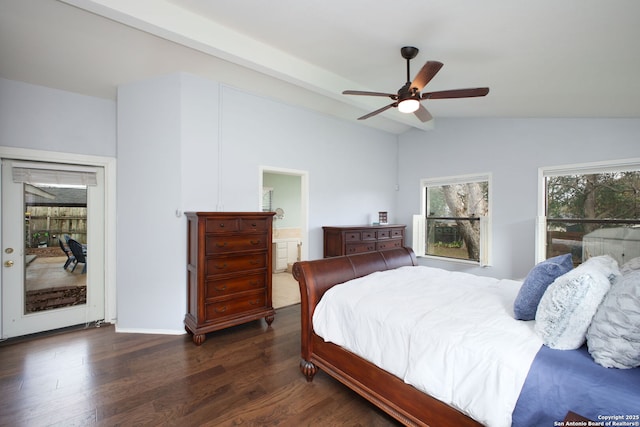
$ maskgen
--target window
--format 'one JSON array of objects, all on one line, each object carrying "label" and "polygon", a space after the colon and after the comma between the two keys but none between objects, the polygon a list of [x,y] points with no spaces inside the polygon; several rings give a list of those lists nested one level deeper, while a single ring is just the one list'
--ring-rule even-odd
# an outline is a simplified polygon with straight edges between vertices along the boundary
[{"label": "window", "polygon": [[490,229],[489,224],[490,196],[490,174],[481,174],[422,180],[423,211],[421,215],[414,217],[414,243],[416,254],[476,263],[483,265],[489,265],[489,245]]},{"label": "window", "polygon": [[574,266],[593,256],[610,255],[621,265],[632,258],[640,257],[640,160],[632,161],[603,163],[578,166],[542,169],[540,175],[543,192],[543,210],[538,225],[538,261],[561,254],[572,253]]}]

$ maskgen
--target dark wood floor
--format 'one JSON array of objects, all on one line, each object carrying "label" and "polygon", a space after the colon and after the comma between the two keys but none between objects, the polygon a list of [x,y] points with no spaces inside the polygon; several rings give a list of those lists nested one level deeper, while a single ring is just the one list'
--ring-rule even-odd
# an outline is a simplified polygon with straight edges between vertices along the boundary
[{"label": "dark wood floor", "polygon": [[298,369],[300,346],[300,304],[278,310],[271,328],[262,320],[210,334],[202,347],[195,346],[188,335],[176,336],[117,333],[111,325],[28,339],[9,341],[0,344],[0,426],[154,425],[204,426],[399,426],[391,418],[322,372],[318,373],[312,383],[307,383]]}]

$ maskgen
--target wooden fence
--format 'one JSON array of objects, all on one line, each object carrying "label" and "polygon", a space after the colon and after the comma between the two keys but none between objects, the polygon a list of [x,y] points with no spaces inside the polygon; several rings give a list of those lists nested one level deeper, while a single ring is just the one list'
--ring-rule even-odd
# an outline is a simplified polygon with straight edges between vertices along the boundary
[{"label": "wooden fence", "polygon": [[66,234],[78,242],[86,243],[87,229],[87,207],[62,207],[30,206],[25,214],[25,243],[26,247],[51,246],[58,246],[58,238]]}]

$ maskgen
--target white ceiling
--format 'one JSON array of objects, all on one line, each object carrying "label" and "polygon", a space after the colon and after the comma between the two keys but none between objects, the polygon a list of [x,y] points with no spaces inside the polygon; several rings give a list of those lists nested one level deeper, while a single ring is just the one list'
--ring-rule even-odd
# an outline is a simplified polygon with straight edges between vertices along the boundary
[{"label": "white ceiling", "polygon": [[427,60],[437,60],[446,64],[426,88],[430,91],[482,86],[490,86],[489,96],[481,98],[423,101],[436,120],[424,125],[412,115],[404,115],[392,109],[361,123],[398,134],[412,127],[428,129],[442,117],[640,117],[640,0],[547,0],[525,1],[501,0],[401,0],[374,3],[369,0],[32,0],[0,0],[0,77],[96,96],[115,99],[117,86],[161,74],[183,71],[200,75],[263,96],[351,120],[391,102],[388,98],[343,96],[344,89],[396,92],[406,81],[406,64],[400,55],[400,47],[413,44],[421,51],[412,63],[411,78]]}]

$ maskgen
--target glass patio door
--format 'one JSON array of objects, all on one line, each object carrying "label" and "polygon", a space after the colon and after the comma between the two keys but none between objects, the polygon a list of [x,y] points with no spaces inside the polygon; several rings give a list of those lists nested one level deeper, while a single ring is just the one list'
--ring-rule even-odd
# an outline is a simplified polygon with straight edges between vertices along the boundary
[{"label": "glass patio door", "polygon": [[[104,208],[104,173],[103,168],[2,159],[2,338],[10,338],[104,319]],[[76,250],[75,255],[71,250],[72,245]]]}]

